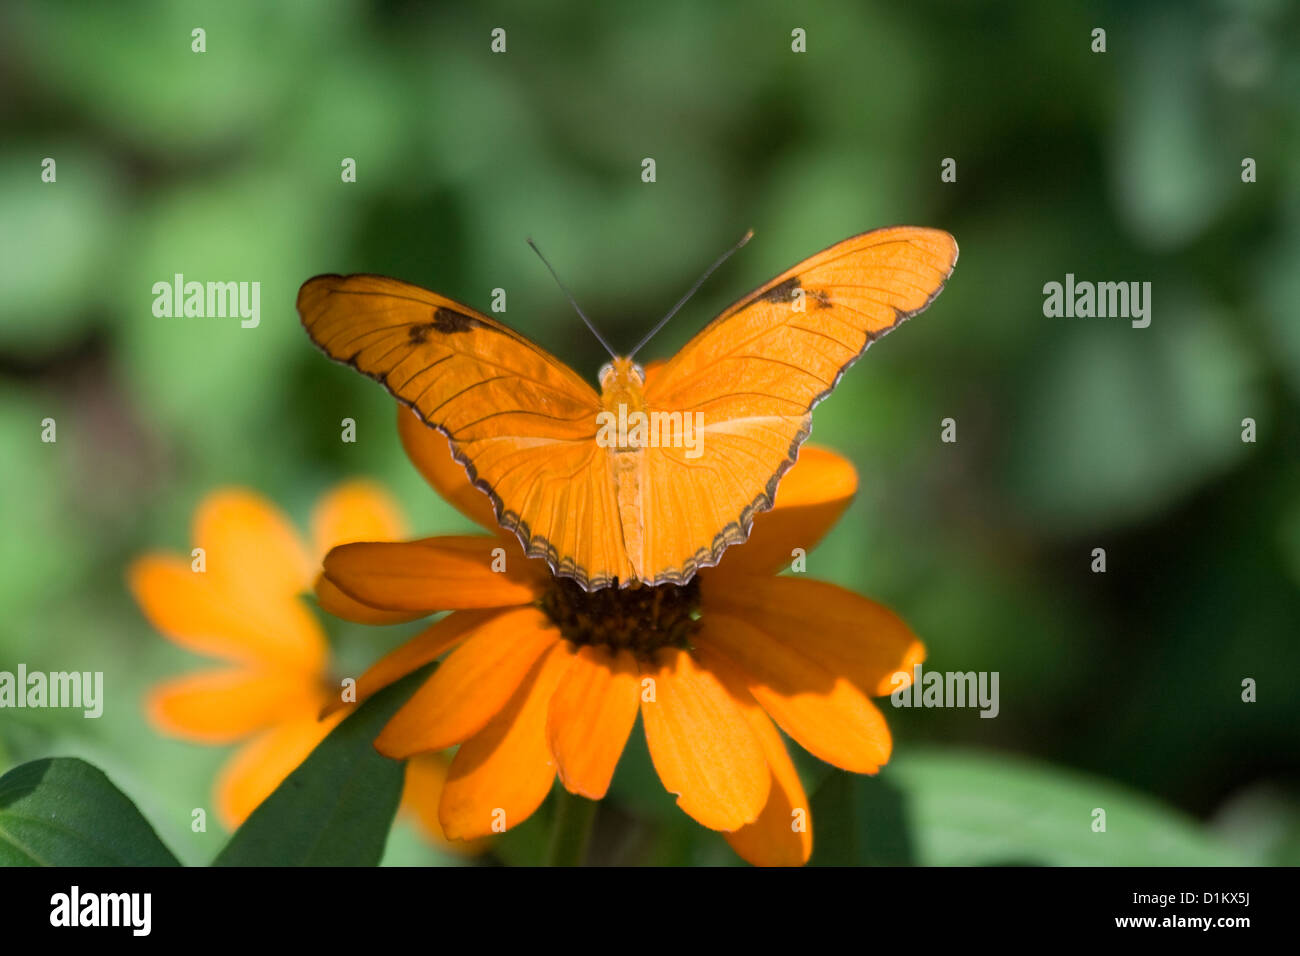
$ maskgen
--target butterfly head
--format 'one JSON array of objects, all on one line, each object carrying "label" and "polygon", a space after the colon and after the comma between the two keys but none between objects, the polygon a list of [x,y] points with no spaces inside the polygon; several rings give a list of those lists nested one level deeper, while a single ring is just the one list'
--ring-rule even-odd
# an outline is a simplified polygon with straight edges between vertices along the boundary
[{"label": "butterfly head", "polygon": [[632,387],[639,388],[644,385],[645,375],[643,367],[629,358],[617,357],[601,367],[598,377],[603,392],[607,394],[618,391],[622,391]]}]

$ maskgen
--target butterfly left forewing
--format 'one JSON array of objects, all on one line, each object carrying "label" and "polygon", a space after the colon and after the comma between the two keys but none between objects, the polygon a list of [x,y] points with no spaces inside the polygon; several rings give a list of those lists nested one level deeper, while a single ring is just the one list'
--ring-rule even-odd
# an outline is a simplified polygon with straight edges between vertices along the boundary
[{"label": "butterfly left forewing", "polygon": [[619,533],[617,509],[603,451],[595,443],[599,396],[580,376],[531,341],[481,313],[417,286],[374,275],[325,275],[309,280],[299,291],[298,308],[308,334],[327,354],[375,379],[450,439],[452,452],[476,486],[489,495],[500,523],[517,534],[529,556],[546,558],[556,572],[574,577],[589,587],[632,574]]},{"label": "butterfly left forewing", "polygon": [[[595,392],[579,375],[524,337],[479,312],[437,294],[397,280],[371,275],[322,275],[307,281],[298,294],[298,309],[308,334],[325,353],[377,380],[456,442],[486,436],[552,436],[558,439],[580,438],[592,433],[591,416],[599,401]],[[482,411],[489,410],[493,418],[483,418]]]},{"label": "butterfly left forewing", "polygon": [[852,237],[795,266],[726,310],[647,380],[645,394],[647,409],[697,415],[703,426],[698,456],[689,458],[681,448],[647,449],[644,480],[646,579],[654,582],[684,579],[699,568],[715,564],[727,546],[746,540],[754,515],[771,507],[780,478],[793,462],[811,427],[811,411],[834,387],[843,373],[874,341],[925,308],[941,290],[957,259],[957,244],[946,231],[895,226]]}]

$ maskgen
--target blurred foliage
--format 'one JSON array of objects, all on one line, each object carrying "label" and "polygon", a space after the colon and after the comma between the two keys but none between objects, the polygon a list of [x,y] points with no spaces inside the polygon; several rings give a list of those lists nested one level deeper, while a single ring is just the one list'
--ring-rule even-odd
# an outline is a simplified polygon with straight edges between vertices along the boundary
[{"label": "blurred foliage", "polygon": [[[311,348],[292,308],[298,285],[313,273],[371,271],[395,275],[486,309],[493,287],[508,289],[508,321],[583,371],[603,359],[522,240],[533,235],[615,345],[629,347],[721,250],[752,225],[758,238],[709,283],[644,357],[667,356],[727,302],[803,257],[852,233],[897,221],[948,228],[962,244],[956,275],[932,310],[874,349],[815,415],[815,439],[850,454],[862,473],[859,499],[808,569],[894,605],[926,640],[932,668],[1001,672],[1002,712],[889,710],[899,755],[879,782],[910,793],[911,819],[952,821],[953,828],[920,827],[910,850],[924,862],[965,862],[1030,852],[1029,811],[1080,829],[1054,861],[1084,862],[1091,807],[1132,800],[1138,836],[1122,858],[1159,863],[1200,817],[1249,860],[1296,863],[1300,656],[1300,320],[1300,9],[1282,0],[916,4],[661,3],[636,5],[485,3],[453,10],[409,2],[50,3],[7,3],[0,13],[0,209],[0,442],[0,668],[104,670],[108,704],[100,721],[55,711],[0,714],[0,769],[37,756],[78,754],[106,770],[187,863],[211,860],[225,836],[188,830],[224,753],[155,737],[138,702],[149,683],[197,663],[152,634],[122,587],[125,562],[147,548],[187,549],[188,516],[204,492],[232,482],[260,489],[303,521],[316,494],[342,477],[374,476],[394,489],[424,534],[462,527],[403,460],[383,391]],[[731,862],[724,842],[687,821],[647,770],[638,732],[598,822],[596,854],[661,862]],[[1082,279],[1152,281],[1153,323],[1043,317],[1042,286],[1070,272]],[[261,282],[262,323],[154,317],[151,286],[173,277]],[[1020,754],[1066,768],[1074,800],[1017,763],[942,757],[957,744]],[[499,857],[526,862],[544,845],[546,810],[499,844]],[[390,638],[330,624],[344,661],[368,661]],[[386,858],[407,863],[446,860],[399,826]],[[489,30],[507,28],[508,54],[489,53]],[[359,443],[338,441],[341,418],[357,419]],[[957,444],[939,443],[941,418],[958,420]],[[1092,548],[1107,548],[1108,572],[1089,573]],[[957,158],[958,182],[940,183],[940,160]],[[807,29],[808,53],[790,52],[792,27]],[[58,443],[38,440],[44,417],[57,419]],[[1259,680],[1258,703],[1240,701],[1244,677]],[[57,159],[57,184],[40,182],[42,158]],[[1092,28],[1107,29],[1107,53],[1090,52]],[[340,182],[342,158],[357,159],[357,183]],[[1257,160],[1258,183],[1241,183],[1244,156]],[[639,180],[645,156],[657,159],[657,183]],[[191,53],[192,28],[206,29],[207,52]],[[1245,417],[1258,422],[1258,443],[1240,441]],[[826,769],[806,761],[811,786]]]}]

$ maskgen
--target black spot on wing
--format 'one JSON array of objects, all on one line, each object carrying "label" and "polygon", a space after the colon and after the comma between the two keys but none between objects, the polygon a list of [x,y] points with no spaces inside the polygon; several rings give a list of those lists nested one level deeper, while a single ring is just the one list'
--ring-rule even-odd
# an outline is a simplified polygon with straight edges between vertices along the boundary
[{"label": "black spot on wing", "polygon": [[431,332],[449,335],[468,331],[480,326],[479,321],[460,312],[443,307],[437,307],[434,312],[432,321],[413,325],[408,328],[409,340],[414,344],[424,344],[428,339]]},{"label": "black spot on wing", "polygon": [[444,307],[438,307],[435,311],[432,325],[434,329],[442,333],[452,334],[464,332],[477,328],[480,323],[472,317]]},{"label": "black spot on wing", "polygon": [[774,286],[758,297],[758,301],[764,301],[776,303],[790,302],[794,297],[795,291],[801,288],[801,284],[797,276],[793,276],[788,279]]},{"label": "black spot on wing", "polygon": [[431,322],[409,326],[408,332],[409,338],[412,344],[422,344],[426,342],[430,332],[436,328],[435,324]]}]

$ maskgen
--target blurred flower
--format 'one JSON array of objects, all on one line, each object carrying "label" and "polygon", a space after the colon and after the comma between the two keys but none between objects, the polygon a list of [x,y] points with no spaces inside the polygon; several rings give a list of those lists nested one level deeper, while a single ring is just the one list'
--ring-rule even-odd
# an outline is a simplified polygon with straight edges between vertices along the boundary
[{"label": "blurred flower", "polygon": [[[328,672],[329,645],[316,617],[303,599],[319,572],[319,558],[335,545],[350,541],[392,540],[406,533],[398,505],[379,487],[366,481],[342,483],[319,501],[313,513],[310,550],[276,506],[249,489],[221,489],[206,496],[195,514],[191,558],[165,553],[150,553],[131,563],[128,583],[145,616],[164,636],[188,650],[227,661],[232,666],[206,670],[164,682],[152,689],[145,704],[149,720],[161,733],[205,744],[244,742],[219,773],[215,794],[218,817],[227,828],[237,828],[342,719],[341,712],[319,720],[325,705],[340,695]],[[416,817],[427,836],[445,843],[434,816],[447,766],[443,754],[431,754],[409,763],[402,807]]]},{"label": "blurred flower", "polygon": [[899,617],[880,605],[829,583],[775,575],[790,563],[793,548],[811,549],[837,520],[857,489],[853,465],[829,451],[806,446],[780,485],[776,506],[756,519],[750,539],[686,585],[583,591],[570,579],[553,577],[542,562],[526,559],[516,539],[498,527],[487,496],[471,485],[444,437],[402,408],[398,427],[408,454],[437,492],[494,534],[344,545],[328,553],[318,591],[322,606],[349,620],[376,623],[454,610],[370,668],[357,682],[359,700],[451,650],[438,669],[389,722],[375,742],[380,752],[399,758],[460,744],[443,790],[438,816],[448,837],[471,838],[518,825],[538,808],[558,775],[568,791],[594,800],[604,797],[639,710],[656,772],[684,811],[705,826],[722,832],[741,857],[756,864],[798,865],[808,860],[813,842],[807,798],[776,725],[818,758],[849,771],[873,774],[889,758],[892,740],[882,715],[869,698],[897,690],[894,674],[910,674],[925,652]]}]

